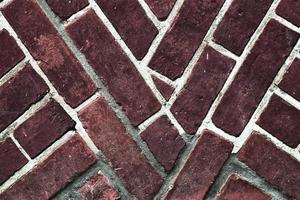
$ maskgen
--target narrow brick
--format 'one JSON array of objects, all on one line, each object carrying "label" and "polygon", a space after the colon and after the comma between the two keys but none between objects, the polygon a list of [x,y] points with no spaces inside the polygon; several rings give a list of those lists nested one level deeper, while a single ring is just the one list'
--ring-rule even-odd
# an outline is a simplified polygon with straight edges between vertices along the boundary
[{"label": "narrow brick", "polygon": [[221,138],[210,131],[206,130],[205,131],[199,140],[195,148],[192,152],[187,161],[185,165],[178,176],[176,180],[173,188],[168,194],[167,199],[186,199],[193,200],[204,199],[205,195],[214,181],[219,172],[223,165],[230,155],[233,145],[227,141]]},{"label": "narrow brick", "polygon": [[80,117],[89,135],[97,147],[101,150],[123,181],[128,191],[140,199],[150,200],[156,195],[162,185],[163,181],[159,175],[151,166],[138,148],[138,147],[126,130],[111,108],[108,105],[103,97],[97,99],[80,112]]},{"label": "narrow brick", "polygon": [[174,5],[176,1],[177,0],[145,0],[146,2],[149,6],[153,13],[156,15],[159,20],[165,20],[168,16]]},{"label": "narrow brick", "polygon": [[40,153],[57,139],[63,135],[66,131],[71,129],[75,127],[75,123],[59,104],[53,100],[22,124],[15,130],[14,135],[21,145],[32,158],[36,157]]},{"label": "narrow brick", "polygon": [[96,157],[83,141],[79,135],[74,135],[69,141],[64,144],[51,155],[44,161],[33,169],[0,195],[0,199],[7,200],[16,200],[49,199],[55,195],[58,191],[64,187],[80,174],[89,168],[92,164],[96,162]]},{"label": "narrow brick", "polygon": [[297,0],[282,0],[278,6],[276,12],[278,14],[289,21],[297,26],[300,26],[300,2]]},{"label": "narrow brick", "polygon": [[92,81],[88,76],[58,33],[41,9],[35,0],[14,0],[2,9],[3,14],[14,29],[18,36],[30,52],[34,59],[38,61],[41,68],[59,92],[69,104],[73,107],[77,106],[94,93],[96,89]]},{"label": "narrow brick", "polygon": [[259,38],[252,50],[241,67],[233,82],[225,94],[216,110],[215,114],[213,116],[213,121],[217,127],[219,127],[225,131],[235,136],[239,136],[255,111],[265,93],[288,56],[299,38],[299,34],[296,33],[272,19],[267,25],[262,34]]},{"label": "narrow brick", "polygon": [[221,54],[210,47],[206,47],[194,68],[190,77],[187,82],[182,91],[172,106],[171,111],[187,133],[191,134],[195,133],[205,117],[215,99],[229,75],[233,67],[235,62],[227,57]]},{"label": "narrow brick", "polygon": [[113,25],[132,52],[137,59],[140,60],[146,55],[150,46],[158,31],[151,20],[147,16],[141,5],[139,4],[138,0],[96,0],[97,3]]},{"label": "narrow brick", "polygon": [[106,86],[116,101],[121,106],[128,117],[135,126],[142,122],[160,109],[160,104],[135,67],[116,42],[103,23],[99,19],[94,12],[90,10],[84,15],[76,21],[68,26],[67,30],[71,37],[75,42],[78,48],[82,51],[97,74]]},{"label": "narrow brick", "polygon": [[12,78],[0,86],[0,106],[1,110],[0,115],[0,132],[4,130],[7,126],[15,120],[33,104],[40,100],[48,91],[48,87],[45,83],[32,68],[29,64],[28,64]]},{"label": "narrow brick", "polygon": [[169,100],[174,91],[174,88],[170,85],[156,77],[152,76],[153,81],[155,85],[159,91],[165,99],[165,100]]},{"label": "narrow brick", "polygon": [[185,145],[185,143],[173,125],[172,125],[167,116],[164,115],[156,120],[155,122],[148,127],[141,133],[141,137],[147,144],[149,148],[156,158],[163,166],[167,172],[170,172],[176,162],[180,152]]},{"label": "narrow brick", "polygon": [[166,76],[173,80],[177,78],[182,74],[201,42],[203,40],[213,21],[220,9],[224,1],[225,0],[209,0],[205,1],[195,0],[186,0],[183,4],[175,20],[163,39],[154,55],[149,63],[149,67]]}]

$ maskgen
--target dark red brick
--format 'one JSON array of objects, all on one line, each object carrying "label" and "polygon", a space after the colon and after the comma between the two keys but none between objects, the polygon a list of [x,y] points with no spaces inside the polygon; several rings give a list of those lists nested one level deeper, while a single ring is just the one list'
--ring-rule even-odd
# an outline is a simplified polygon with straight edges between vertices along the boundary
[{"label": "dark red brick", "polygon": [[156,15],[159,20],[165,20],[168,16],[174,5],[176,1],[177,0],[145,0],[146,2],[149,6],[153,13]]},{"label": "dark red brick", "polygon": [[235,136],[239,136],[255,111],[260,102],[271,83],[293,48],[299,38],[299,34],[296,33],[272,19],[267,25],[265,29],[241,67],[233,82],[225,94],[216,110],[215,114],[213,116],[213,121],[217,127],[219,127],[225,131]]},{"label": "dark red brick", "polygon": [[206,47],[194,68],[191,75],[179,96],[172,106],[171,111],[182,126],[188,134],[194,134],[198,129],[210,108],[214,100],[220,91],[222,87],[229,75],[233,67],[235,62],[227,57],[219,53],[210,47]]},{"label": "dark red brick", "polygon": [[70,50],[60,36],[49,20],[34,0],[15,0],[2,9],[4,15],[19,37],[35,59],[40,62],[40,66],[59,92],[72,107],[76,107],[92,94],[93,94],[96,89],[92,81],[85,72]]},{"label": "dark red brick", "polygon": [[57,139],[63,135],[66,131],[71,129],[75,127],[75,123],[59,104],[54,101],[51,101],[44,107],[31,117],[22,124],[15,130],[14,135],[21,145],[32,158],[36,157],[40,153]]},{"label": "dark red brick", "polygon": [[149,148],[156,158],[163,166],[167,172],[170,172],[176,162],[180,152],[185,145],[185,143],[173,125],[172,125],[167,116],[164,115],[158,119],[141,133],[141,137],[147,144]]},{"label": "dark red brick", "polygon": [[99,77],[107,87],[109,91],[117,102],[123,109],[126,114],[133,124],[137,125],[156,112],[160,109],[160,104],[143,79],[133,64],[125,54],[105,26],[99,19],[94,12],[90,10],[78,20],[68,26],[67,30],[79,49],[84,53],[87,59]]},{"label": "dark red brick", "polygon": [[273,185],[280,189],[284,193],[289,196],[295,199],[300,199],[300,163],[289,155],[276,147],[273,143],[267,140],[264,136],[253,133],[239,152],[238,155],[239,160],[243,162],[256,172],[260,176],[264,178]]},{"label": "dark red brick", "polygon": [[22,51],[21,51],[13,37],[9,35],[9,34],[4,28],[1,32],[0,30],[0,64],[1,62],[0,69],[0,78],[7,72],[11,69],[19,62],[24,58],[24,55]]},{"label": "dark red brick", "polygon": [[234,0],[229,9],[226,13],[224,17],[216,31],[214,35],[216,42],[222,45],[229,50],[236,54],[240,55],[243,51],[246,45],[257,28],[270,7],[273,1],[274,0]]},{"label": "dark red brick", "polygon": [[232,175],[227,181],[225,185],[222,189],[221,193],[218,197],[217,200],[271,200],[272,198],[268,195],[264,193],[260,190],[246,181],[235,175]]},{"label": "dark red brick", "polygon": [[28,162],[26,158],[21,152],[12,140],[13,139],[9,138],[4,141],[5,142],[0,143],[0,184],[4,183],[4,182],[18,170],[22,167]]},{"label": "dark red brick", "polygon": [[174,92],[174,88],[170,85],[156,77],[152,76],[153,81],[155,85],[159,91],[165,99],[165,100],[169,100],[169,99],[173,93]]},{"label": "dark red brick", "polygon": [[297,26],[300,26],[300,2],[297,0],[282,0],[278,6],[276,12],[277,13],[281,16]]},{"label": "dark red brick", "polygon": [[138,199],[149,200],[153,198],[159,190],[162,185],[162,180],[158,173],[154,170],[141,153],[136,144],[128,133],[123,125],[112,110],[108,105],[104,98],[98,98],[83,110],[79,114],[82,121],[89,135],[96,145],[103,153],[116,171],[116,172],[122,179],[128,191],[137,197]]},{"label": "dark red brick", "polygon": [[33,104],[40,100],[48,91],[48,87],[45,83],[32,68],[29,64],[12,78],[0,86],[0,106],[1,110],[0,115],[0,132],[3,130],[11,123],[15,120]]},{"label": "dark red brick", "polygon": [[149,67],[168,77],[173,80],[177,78],[182,74],[201,42],[203,40],[213,21],[220,9],[224,1],[225,0],[209,0],[205,1],[193,0],[186,0],[183,4],[176,19],[160,44],[157,50],[149,63]]},{"label": "dark red brick", "polygon": [[230,155],[233,145],[230,143],[211,132],[207,130],[205,131],[199,140],[194,150],[193,150],[186,163],[176,180],[173,188],[168,194],[167,199],[186,199],[193,200],[204,199],[205,195],[214,181],[219,172],[223,165]]},{"label": "dark red brick", "polygon": [[7,200],[14,200],[18,199],[22,200],[43,199],[49,199],[55,195],[56,193],[80,174],[89,168],[92,164],[96,162],[96,157],[83,141],[79,135],[74,135],[69,141],[64,144],[51,155],[44,161],[40,164],[34,168],[20,179],[4,192],[0,195],[0,199]]},{"label": "dark red brick", "polygon": [[96,1],[104,13],[108,18],[127,45],[138,60],[142,59],[148,51],[149,48],[153,40],[158,33],[158,31],[151,20],[147,16],[145,12],[137,0],[96,0]]}]

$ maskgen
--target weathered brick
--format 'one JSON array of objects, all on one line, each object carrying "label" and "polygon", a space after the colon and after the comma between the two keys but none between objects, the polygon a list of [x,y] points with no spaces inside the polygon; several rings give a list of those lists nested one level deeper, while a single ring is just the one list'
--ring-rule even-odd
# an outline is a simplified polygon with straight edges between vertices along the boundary
[{"label": "weathered brick", "polygon": [[116,171],[116,172],[122,179],[127,189],[139,199],[153,199],[153,198],[159,190],[163,181],[159,175],[151,166],[138,148],[136,144],[128,133],[123,125],[109,106],[104,98],[100,97],[93,102],[80,112],[80,118],[89,135],[96,145],[103,153]]},{"label": "weathered brick", "polygon": [[33,57],[38,61],[41,68],[52,82],[58,91],[71,106],[75,107],[81,103],[93,93],[96,89],[91,79],[90,79],[65,43],[44,13],[34,0],[14,0],[2,9],[4,15],[19,37],[24,44],[29,50]]},{"label": "weathered brick", "polygon": [[96,157],[83,141],[79,135],[74,135],[69,141],[64,144],[51,155],[48,158],[25,175],[0,195],[0,199],[7,200],[14,200],[18,199],[27,200],[38,199],[40,200],[45,199],[49,199],[52,197],[61,189],[67,184],[71,182],[74,178],[89,168],[92,164],[96,162]]},{"label": "weathered brick", "polygon": [[167,116],[164,115],[158,119],[141,133],[141,137],[147,144],[149,148],[156,158],[163,166],[167,172],[170,172],[176,162],[180,152],[185,145],[185,143],[173,125],[172,125]]},{"label": "weathered brick", "polygon": [[300,167],[300,163],[289,155],[284,152],[276,147],[273,143],[267,140],[264,136],[253,133],[239,152],[238,155],[239,160],[243,162],[256,172],[260,176],[264,178],[273,185],[279,188],[282,192],[291,197],[295,199],[300,199],[300,173],[299,175]]},{"label": "weathered brick", "polygon": [[0,143],[0,185],[4,182],[18,170],[22,167],[28,162],[26,158],[20,151],[11,138],[7,138],[4,142]]},{"label": "weathered brick", "polygon": [[235,136],[239,136],[255,111],[259,103],[279,70],[285,61],[299,37],[299,34],[291,30],[272,19],[267,25],[262,34],[259,38],[252,50],[241,67],[233,82],[225,94],[216,110],[215,114],[213,116],[213,121],[215,125],[221,128],[225,131]]},{"label": "weathered brick", "polygon": [[3,130],[11,123],[15,120],[33,104],[40,100],[48,91],[48,87],[45,83],[32,68],[29,64],[26,66],[12,78],[0,86],[0,106],[1,110],[0,115],[0,132]]},{"label": "weathered brick", "polygon": [[206,130],[205,131],[199,140],[195,148],[192,152],[187,161],[184,167],[181,171],[175,182],[173,189],[168,193],[167,199],[186,199],[190,200],[203,199],[205,195],[214,181],[220,170],[223,165],[230,155],[233,145],[227,141],[221,138],[210,131]]},{"label": "weathered brick", "polygon": [[32,158],[36,157],[40,153],[57,139],[63,135],[66,131],[75,127],[75,123],[59,104],[52,100],[48,104],[27,120],[22,124],[15,130],[14,135],[21,145]]},{"label": "weathered brick", "polygon": [[260,23],[263,18],[267,12],[273,1],[274,0],[234,0],[217,29],[214,35],[216,42],[222,45],[234,53],[240,55],[248,42]]},{"label": "weathered brick", "polygon": [[117,102],[123,109],[126,114],[133,124],[137,125],[156,112],[160,109],[160,104],[143,79],[133,64],[125,54],[104,25],[99,19],[94,12],[90,10],[84,15],[73,23],[68,26],[67,30],[79,49],[84,53],[87,59],[99,77],[107,87],[109,91]]},{"label": "weathered brick", "polygon": [[19,62],[24,58],[24,55],[22,51],[21,51],[13,37],[9,35],[9,33],[4,29],[0,31],[0,61],[1,65],[0,66],[0,78],[7,72],[11,69]]},{"label": "weathered brick", "polygon": [[205,36],[218,12],[223,4],[224,0],[209,0],[205,1],[195,0],[185,0],[177,16],[170,29],[165,36],[151,60],[148,66],[173,80],[177,78],[182,74],[195,52],[198,47]]},{"label": "weathered brick", "polygon": [[145,0],[146,2],[149,6],[153,13],[156,15],[159,20],[165,20],[168,16],[174,5],[176,1],[177,0]]},{"label": "weathered brick", "polygon": [[137,59],[140,60],[143,58],[148,51],[149,48],[158,31],[151,20],[147,16],[145,12],[137,0],[96,0],[96,1],[102,10],[111,22],[115,28]]},{"label": "weathered brick", "polygon": [[277,13],[284,18],[291,22],[297,26],[300,26],[300,2],[297,0],[282,0],[278,6],[276,12]]},{"label": "weathered brick", "polygon": [[218,94],[229,75],[233,67],[235,62],[227,57],[219,53],[210,47],[206,47],[194,68],[190,77],[187,82],[182,91],[172,106],[171,111],[187,133],[191,134],[195,133],[205,117],[214,100]]},{"label": "weathered brick", "polygon": [[174,88],[170,85],[156,77],[152,76],[153,81],[155,85],[159,91],[165,99],[165,100],[169,100],[169,99],[173,93],[174,92]]}]

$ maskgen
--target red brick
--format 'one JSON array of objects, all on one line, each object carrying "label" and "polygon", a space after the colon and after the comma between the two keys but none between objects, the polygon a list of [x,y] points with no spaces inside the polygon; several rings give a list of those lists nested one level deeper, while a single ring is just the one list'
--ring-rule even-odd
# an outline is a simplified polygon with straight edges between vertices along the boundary
[{"label": "red brick", "polygon": [[222,189],[221,193],[218,197],[217,200],[271,200],[272,198],[257,188],[246,181],[235,175],[232,175],[227,181],[225,185]]},{"label": "red brick", "polygon": [[40,153],[57,139],[63,135],[66,131],[71,129],[75,127],[75,123],[67,113],[63,109],[59,104],[54,101],[51,101],[44,107],[31,117],[22,124],[15,130],[14,135],[21,145],[32,158],[36,157]]},{"label": "red brick", "polygon": [[201,137],[198,142],[194,150],[193,150],[186,163],[176,180],[173,188],[168,194],[166,199],[179,200],[183,199],[188,200],[204,199],[205,195],[214,181],[219,172],[223,165],[230,155],[233,145],[225,140],[216,135],[210,131],[206,130]]},{"label": "red brick", "polygon": [[13,141],[9,138],[4,141],[5,142],[0,143],[0,184],[4,183],[4,182],[18,170],[22,167],[28,162],[26,158],[20,151]]},{"label": "red brick", "polygon": [[99,77],[107,87],[109,91],[117,102],[123,109],[126,114],[133,124],[137,125],[156,112],[160,109],[160,104],[151,91],[133,64],[125,54],[105,26],[99,19],[94,12],[90,10],[84,15],[76,21],[68,26],[67,30],[79,49],[84,53],[87,59]]},{"label": "red brick", "polygon": [[40,62],[40,66],[59,92],[72,107],[76,107],[92,94],[96,89],[91,79],[90,79],[65,43],[60,37],[58,33],[41,9],[34,0],[15,0],[2,9],[4,15],[19,37],[35,59]]},{"label": "red brick", "polygon": [[142,59],[148,51],[148,47],[149,48],[158,31],[151,20],[147,16],[145,12],[137,0],[96,0],[96,1],[104,13],[108,18],[127,45],[138,60]]},{"label": "red brick", "polygon": [[22,200],[43,199],[49,199],[54,196],[57,192],[69,183],[76,177],[83,172],[89,168],[92,164],[96,162],[96,157],[87,146],[84,142],[79,135],[74,135],[69,141],[64,144],[51,155],[47,159],[37,166],[31,171],[25,175],[3,193],[0,195],[0,199],[7,200],[14,200],[18,199]]},{"label": "red brick", "polygon": [[300,199],[300,163],[289,155],[276,147],[273,143],[267,140],[264,136],[253,133],[239,152],[238,155],[239,160],[243,162],[256,172],[260,176],[264,178],[273,185],[278,188],[284,193],[289,196],[295,199]]},{"label": "red brick", "polygon": [[205,117],[213,102],[216,97],[220,91],[222,87],[229,75],[233,67],[235,62],[227,57],[219,53],[210,47],[206,47],[194,68],[191,75],[179,96],[172,106],[171,111],[187,133],[191,134],[195,133]]},{"label": "red brick", "polygon": [[265,29],[241,67],[233,82],[225,94],[216,110],[215,114],[213,116],[213,120],[214,124],[227,132],[235,136],[239,136],[255,111],[260,102],[271,83],[293,48],[299,38],[299,34],[296,33],[272,19],[267,25]]},{"label": "red brick", "polygon": [[0,132],[3,130],[11,123],[15,120],[33,104],[40,100],[48,91],[48,87],[45,83],[32,68],[29,64],[12,78],[0,86],[0,106],[1,110],[0,115]]},{"label": "red brick", "polygon": [[164,115],[158,119],[141,133],[141,137],[147,144],[149,148],[156,158],[163,166],[167,172],[170,172],[176,162],[180,152],[185,145],[185,143],[173,125],[172,125],[167,116]]},{"label": "red brick", "polygon": [[152,76],[153,81],[155,85],[159,91],[165,99],[165,100],[169,100],[169,99],[173,93],[174,92],[174,88],[170,85],[156,77]]},{"label": "red brick", "polygon": [[154,170],[141,153],[136,144],[128,133],[123,125],[112,110],[108,105],[104,98],[98,98],[84,109],[85,110],[80,111],[80,117],[89,135],[96,145],[102,152],[122,179],[128,191],[134,195],[139,199],[153,199],[153,198],[159,190],[162,185],[162,180],[158,173]]},{"label": "red brick", "polygon": [[213,21],[220,9],[224,1],[225,0],[209,0],[205,1],[193,0],[186,0],[183,4],[176,19],[160,44],[157,50],[149,63],[149,67],[168,77],[173,80],[177,78],[182,74],[201,42],[203,40]]},{"label": "red brick", "polygon": [[145,0],[146,2],[149,6],[153,13],[156,15],[159,20],[165,20],[168,16],[174,5],[176,1],[177,0]]},{"label": "red brick", "polygon": [[276,12],[277,13],[281,16],[297,26],[300,26],[300,2],[297,0],[282,0],[278,6]]},{"label": "red brick", "polygon": [[222,45],[229,50],[236,54],[240,55],[248,42],[260,23],[263,18],[267,12],[273,1],[274,0],[234,0],[229,9],[226,13],[224,17],[216,31],[214,35],[216,42]]},{"label": "red brick", "polygon": [[19,62],[24,58],[24,55],[22,51],[21,51],[13,37],[10,36],[8,32],[4,29],[0,31],[0,64],[1,62],[0,71],[0,78],[7,72],[11,69]]}]

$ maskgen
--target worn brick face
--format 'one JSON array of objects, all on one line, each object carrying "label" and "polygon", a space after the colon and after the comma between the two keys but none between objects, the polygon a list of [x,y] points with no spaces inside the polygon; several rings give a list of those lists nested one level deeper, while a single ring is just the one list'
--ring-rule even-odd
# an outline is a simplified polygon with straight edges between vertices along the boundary
[{"label": "worn brick face", "polygon": [[170,85],[156,77],[152,76],[153,81],[155,85],[159,91],[165,99],[165,100],[169,100],[174,91],[174,88]]},{"label": "worn brick face", "polygon": [[300,26],[300,2],[297,0],[282,0],[278,6],[276,12],[278,14],[289,21],[297,26]]},{"label": "worn brick face", "polygon": [[177,0],[145,0],[148,4],[153,13],[156,15],[159,20],[165,20],[168,16],[176,1]]}]

